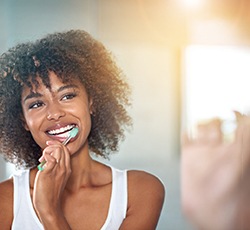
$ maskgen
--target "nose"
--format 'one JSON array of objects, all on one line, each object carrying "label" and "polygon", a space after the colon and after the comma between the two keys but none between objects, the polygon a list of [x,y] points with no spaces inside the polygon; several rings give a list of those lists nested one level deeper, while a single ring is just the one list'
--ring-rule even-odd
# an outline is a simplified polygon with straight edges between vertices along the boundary
[{"label": "nose", "polygon": [[61,105],[57,105],[56,103],[53,103],[52,105],[48,107],[47,114],[47,119],[50,120],[58,120],[62,117],[65,116],[65,112],[64,111],[60,106]]}]

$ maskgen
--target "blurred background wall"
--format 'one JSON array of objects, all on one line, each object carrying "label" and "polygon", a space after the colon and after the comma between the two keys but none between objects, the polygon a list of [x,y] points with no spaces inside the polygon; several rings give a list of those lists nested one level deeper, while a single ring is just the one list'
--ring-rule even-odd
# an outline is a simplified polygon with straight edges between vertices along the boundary
[{"label": "blurred background wall", "polygon": [[[199,0],[89,0],[0,0],[0,53],[4,52],[8,48],[18,43],[39,38],[48,33],[73,29],[84,29],[106,45],[108,49],[112,51],[118,64],[124,71],[128,78],[133,90],[133,106],[130,111],[134,121],[134,127],[121,146],[119,154],[114,155],[108,163],[120,168],[142,169],[150,172],[160,177],[165,185],[167,193],[162,215],[158,226],[159,230],[187,230],[192,228],[181,212],[180,203],[180,184],[179,171],[180,149],[180,133],[182,128],[189,126],[193,99],[204,95],[201,89],[197,94],[189,95],[191,85],[187,84],[190,75],[187,63],[188,55],[187,50],[191,45],[214,46],[233,46],[248,47],[250,34],[248,12],[249,6],[247,0]],[[8,178],[14,169],[12,165],[6,164],[1,158],[0,163],[0,181]],[[194,59],[193,65],[195,69],[197,60],[207,56],[202,50],[198,50],[198,58]],[[209,69],[209,59],[204,59],[203,64]],[[205,106],[212,106],[216,99],[212,100]],[[205,76],[202,70],[195,75]],[[228,68],[224,64],[216,68]],[[197,103],[193,106],[200,107]]]}]

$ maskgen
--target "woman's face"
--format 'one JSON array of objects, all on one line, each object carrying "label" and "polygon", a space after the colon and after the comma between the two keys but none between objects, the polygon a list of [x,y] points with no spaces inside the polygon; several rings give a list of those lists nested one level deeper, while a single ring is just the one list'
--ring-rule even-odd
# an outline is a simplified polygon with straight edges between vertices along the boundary
[{"label": "woman's face", "polygon": [[66,139],[71,129],[75,127],[79,129],[77,136],[70,141],[68,148],[71,154],[80,150],[85,144],[91,128],[91,120],[90,116],[91,112],[92,102],[89,98],[84,87],[80,82],[81,81],[74,80],[69,83],[64,84],[52,71],[49,76],[50,78],[51,89],[46,88],[39,77],[37,79],[39,83],[38,89],[33,84],[31,89],[27,86],[23,86],[22,97],[22,106],[24,118],[24,126],[27,131],[30,131],[36,143],[43,149],[46,147],[46,141],[51,140],[56,140],[62,142]]}]

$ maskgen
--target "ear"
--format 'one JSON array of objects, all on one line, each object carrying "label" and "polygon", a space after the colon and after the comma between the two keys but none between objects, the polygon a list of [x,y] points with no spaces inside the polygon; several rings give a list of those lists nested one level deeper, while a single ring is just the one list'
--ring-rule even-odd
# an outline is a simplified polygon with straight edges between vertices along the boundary
[{"label": "ear", "polygon": [[23,128],[24,127],[26,131],[30,131],[25,119],[22,113],[20,116],[20,117],[22,124]]},{"label": "ear", "polygon": [[91,98],[89,98],[89,110],[91,115],[92,115],[96,112],[95,111],[93,104],[93,99]]}]

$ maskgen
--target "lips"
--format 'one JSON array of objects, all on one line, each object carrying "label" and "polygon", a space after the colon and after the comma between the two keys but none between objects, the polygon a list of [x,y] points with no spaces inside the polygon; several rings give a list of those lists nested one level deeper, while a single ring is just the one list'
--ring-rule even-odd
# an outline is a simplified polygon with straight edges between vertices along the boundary
[{"label": "lips", "polygon": [[51,135],[56,135],[67,132],[74,128],[76,126],[72,124],[73,125],[68,125],[64,127],[58,128],[59,129],[48,130],[47,133]]},{"label": "lips", "polygon": [[62,141],[66,138],[68,137],[70,131],[75,127],[77,126],[74,124],[69,124],[64,126],[60,125],[60,127],[54,127],[47,130],[46,132],[51,138],[56,139],[60,141]]}]

